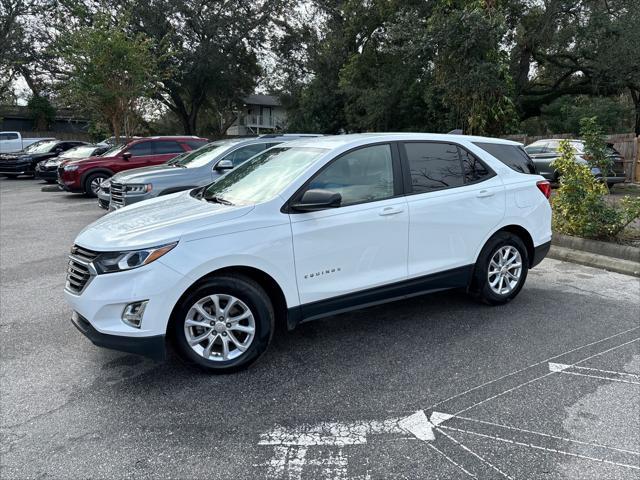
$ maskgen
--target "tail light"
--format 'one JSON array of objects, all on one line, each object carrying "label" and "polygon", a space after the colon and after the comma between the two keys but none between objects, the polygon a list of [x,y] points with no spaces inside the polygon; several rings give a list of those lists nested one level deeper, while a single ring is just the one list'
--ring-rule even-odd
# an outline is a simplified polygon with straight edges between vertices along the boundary
[{"label": "tail light", "polygon": [[538,188],[547,199],[549,199],[551,195],[551,185],[549,181],[545,180],[542,180],[537,182],[537,184],[536,184]]}]

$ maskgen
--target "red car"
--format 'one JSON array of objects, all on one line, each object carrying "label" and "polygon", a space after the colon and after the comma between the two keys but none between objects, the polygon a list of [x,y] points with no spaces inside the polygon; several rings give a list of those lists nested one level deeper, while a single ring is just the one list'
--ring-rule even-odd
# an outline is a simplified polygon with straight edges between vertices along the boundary
[{"label": "red car", "polygon": [[91,197],[95,197],[102,182],[116,173],[125,170],[161,164],[186,151],[193,150],[205,145],[209,140],[194,136],[159,136],[136,139],[127,144],[115,147],[101,155],[87,158],[62,162],[58,168],[58,183],[66,191],[78,193],[84,193]]}]

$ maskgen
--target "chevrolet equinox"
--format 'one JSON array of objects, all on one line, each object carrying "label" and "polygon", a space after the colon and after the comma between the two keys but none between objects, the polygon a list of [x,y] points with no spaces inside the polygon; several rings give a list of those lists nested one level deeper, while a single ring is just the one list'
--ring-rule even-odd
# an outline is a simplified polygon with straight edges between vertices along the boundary
[{"label": "chevrolet equinox", "polygon": [[465,288],[474,298],[494,306],[511,301],[523,287],[529,269],[537,265],[549,251],[551,232],[550,188],[518,143],[491,138],[432,134],[364,134],[301,139],[267,149],[206,186],[137,203],[109,214],[84,229],[75,240],[69,260],[65,296],[73,308],[72,323],[96,345],[163,359],[167,340],[189,361],[215,372],[228,372],[247,367],[266,350],[279,322],[292,330],[297,324],[341,312],[448,288]]}]

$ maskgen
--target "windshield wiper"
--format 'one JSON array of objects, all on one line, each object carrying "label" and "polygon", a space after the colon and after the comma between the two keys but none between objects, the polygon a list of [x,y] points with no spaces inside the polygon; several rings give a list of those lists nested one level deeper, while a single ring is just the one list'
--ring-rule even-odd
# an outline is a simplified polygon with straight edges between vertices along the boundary
[{"label": "windshield wiper", "polygon": [[213,202],[231,206],[235,204],[219,196],[212,196],[214,197],[209,197],[205,199],[209,202]]}]

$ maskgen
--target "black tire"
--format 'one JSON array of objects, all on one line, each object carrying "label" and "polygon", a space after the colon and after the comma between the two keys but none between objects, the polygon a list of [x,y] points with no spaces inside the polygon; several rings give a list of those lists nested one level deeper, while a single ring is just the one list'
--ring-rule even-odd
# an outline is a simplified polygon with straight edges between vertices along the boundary
[{"label": "black tire", "polygon": [[[170,327],[170,335],[179,355],[186,360],[212,373],[231,373],[247,368],[265,352],[272,338],[274,330],[275,317],[272,304],[267,294],[257,282],[245,276],[232,274],[226,274],[208,279],[200,284],[181,300],[175,309]],[[194,304],[211,295],[230,295],[240,300],[251,310],[255,325],[255,330],[253,339],[246,350],[237,357],[227,360],[211,360],[198,353],[189,345],[185,331],[185,323],[189,312]],[[218,337],[221,342],[223,337]]]},{"label": "black tire", "polygon": [[97,197],[97,190],[94,191],[92,186],[97,179],[100,183],[106,179],[110,178],[110,175],[104,172],[97,172],[92,174],[88,175],[84,182],[84,191],[86,195],[91,198]]},{"label": "black tire", "polygon": [[53,184],[57,183],[57,181],[53,179],[45,179],[45,182],[48,184]]},{"label": "black tire", "polygon": [[18,175],[9,174],[5,174],[5,176],[7,179],[14,180],[18,178]]},{"label": "black tire", "polygon": [[[473,297],[480,301],[490,305],[499,305],[506,304],[518,295],[526,280],[529,264],[529,260],[527,250],[521,238],[514,234],[507,232],[498,232],[487,241],[480,254],[476,263],[470,287],[469,292]],[[502,247],[514,247],[520,255],[521,261],[521,270],[517,283],[508,293],[502,294],[497,293],[491,286],[489,282],[489,269],[491,261],[494,256]]]}]

